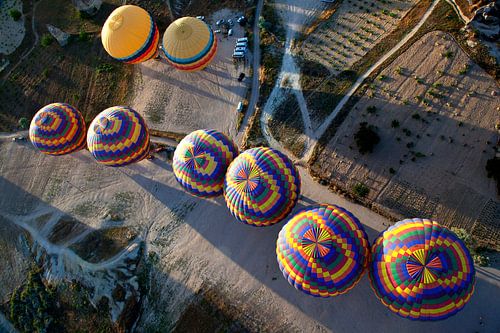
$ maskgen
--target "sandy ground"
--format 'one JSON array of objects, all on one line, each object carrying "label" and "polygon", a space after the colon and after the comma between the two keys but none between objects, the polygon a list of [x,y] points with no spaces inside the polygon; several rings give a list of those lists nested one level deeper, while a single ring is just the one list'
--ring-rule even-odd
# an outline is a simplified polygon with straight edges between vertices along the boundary
[{"label": "sandy ground", "polygon": [[24,16],[21,17],[17,22],[13,20],[9,14],[10,9],[16,9],[22,13],[22,0],[4,0],[0,2],[0,54],[8,55],[15,51],[16,49],[21,43],[25,35]]},{"label": "sandy ground", "polygon": [[[251,59],[248,59],[246,64],[233,62],[232,55],[237,38],[243,37],[243,29],[236,23],[233,28],[234,34],[230,37],[218,33],[218,51],[215,59],[205,70],[193,73],[187,73],[179,71],[168,65],[165,60],[159,61],[149,61],[140,65],[141,78],[137,80],[138,84],[134,89],[134,96],[131,106],[145,115],[151,127],[155,129],[186,133],[202,128],[211,128],[219,130],[234,137],[236,133],[237,114],[236,110],[238,103],[244,99],[250,82],[249,73],[251,66]],[[242,14],[224,9],[213,14],[209,21],[214,30],[218,29],[215,25],[216,20],[232,18]],[[243,82],[236,81],[240,72],[244,72],[247,76]]]},{"label": "sandy ground", "polygon": [[[381,73],[384,77],[376,82],[356,105],[318,159],[314,167],[343,187],[349,188],[359,181],[370,187],[369,199],[402,216],[431,216],[443,223],[466,228],[494,243],[500,239],[498,220],[500,205],[493,180],[486,177],[485,161],[493,156],[493,145],[498,137],[493,127],[498,118],[499,88],[493,79],[469,59],[448,34],[436,33],[427,34]],[[361,121],[377,126],[381,141],[372,154],[359,155],[353,137]],[[375,106],[377,111],[371,114],[366,111],[369,106]],[[399,121],[399,128],[390,127],[393,120]],[[414,158],[417,152],[427,156]],[[442,55],[447,52],[451,52],[450,58]],[[404,129],[410,130],[410,135],[405,134]],[[394,175],[389,172],[390,168],[394,169]],[[402,74],[397,73],[399,67]]]},{"label": "sandy ground", "polygon": [[[500,328],[500,318],[495,315],[497,302],[500,296],[500,271],[492,268],[479,270],[476,294],[461,313],[445,321],[425,324],[402,319],[392,314],[375,298],[365,275],[358,286],[346,295],[331,299],[318,299],[298,292],[283,279],[276,262],[275,242],[282,223],[268,228],[255,228],[236,222],[228,212],[222,198],[211,200],[197,199],[185,193],[176,182],[169,163],[160,158],[120,169],[106,168],[93,162],[86,150],[67,157],[47,157],[34,150],[29,142],[14,142],[8,140],[0,144],[0,169],[2,192],[0,198],[0,214],[15,223],[24,222],[41,235],[48,225],[35,219],[43,208],[55,214],[68,214],[91,228],[101,228],[113,225],[133,226],[146,242],[147,250],[158,255],[151,297],[137,329],[141,331],[153,327],[171,327],[195,293],[208,284],[226,296],[229,302],[240,309],[244,317],[257,323],[265,323],[270,331],[285,330],[289,332],[363,332],[374,329],[385,332],[472,332],[494,332]],[[303,192],[298,208],[318,202],[338,204],[352,211],[364,224],[371,240],[388,225],[388,221],[371,211],[337,196],[315,182],[300,168]],[[124,220],[120,222],[109,221],[108,211],[120,206]],[[84,267],[88,266],[72,256],[63,245],[59,246],[69,264],[79,262]],[[48,244],[41,242],[42,247]]]}]

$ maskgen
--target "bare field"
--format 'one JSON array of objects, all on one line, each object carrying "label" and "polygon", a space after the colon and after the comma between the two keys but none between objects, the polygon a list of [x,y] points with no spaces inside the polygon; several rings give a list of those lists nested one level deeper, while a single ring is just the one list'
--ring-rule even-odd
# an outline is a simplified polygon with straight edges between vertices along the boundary
[{"label": "bare field", "polygon": [[[486,177],[485,165],[487,160],[493,156],[497,136],[494,126],[498,118],[499,88],[496,82],[478,66],[472,62],[449,35],[441,32],[433,32],[426,35],[413,45],[382,72],[355,106],[312,166],[313,171],[328,179],[334,184],[350,192],[355,184],[362,183],[371,188],[366,201],[395,217],[431,217],[447,225],[465,228],[488,244],[498,247],[500,236],[500,206],[494,181]],[[374,125],[381,139],[372,154],[359,155],[353,136],[362,121]]]},{"label": "bare field", "polygon": [[[202,128],[213,128],[230,135],[235,135],[237,131],[237,123],[238,115],[236,110],[238,103],[244,99],[251,80],[249,76],[250,60],[246,64],[233,62],[232,55],[235,44],[237,38],[243,37],[243,28],[236,24],[233,28],[235,34],[230,37],[220,34],[216,34],[218,41],[218,48],[216,57],[210,65],[202,71],[191,73],[181,72],[172,67],[163,59],[159,61],[150,61],[140,65],[141,78],[137,79],[134,90],[134,98],[131,105],[145,116],[151,128],[175,132],[186,133]],[[209,22],[214,22],[222,18],[233,18],[242,14],[226,10],[221,10],[213,15]],[[242,83],[236,80],[240,72],[244,72],[247,76]]]}]

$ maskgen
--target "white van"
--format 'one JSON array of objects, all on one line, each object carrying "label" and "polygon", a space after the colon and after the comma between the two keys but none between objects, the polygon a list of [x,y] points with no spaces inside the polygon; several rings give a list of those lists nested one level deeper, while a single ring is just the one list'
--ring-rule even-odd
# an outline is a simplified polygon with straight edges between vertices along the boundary
[{"label": "white van", "polygon": [[242,38],[238,38],[237,40],[237,43],[244,42],[248,42],[248,38],[246,37]]},{"label": "white van", "polygon": [[245,53],[246,51],[246,47],[238,47],[233,51],[238,52],[240,52]]},{"label": "white van", "polygon": [[246,55],[242,52],[236,52],[236,50],[233,54],[233,58],[242,58]]},{"label": "white van", "polygon": [[238,47],[247,47],[247,43],[245,42],[237,42],[235,47],[237,48]]},{"label": "white van", "polygon": [[242,112],[243,110],[243,102],[240,101],[238,104],[236,111],[238,112]]}]

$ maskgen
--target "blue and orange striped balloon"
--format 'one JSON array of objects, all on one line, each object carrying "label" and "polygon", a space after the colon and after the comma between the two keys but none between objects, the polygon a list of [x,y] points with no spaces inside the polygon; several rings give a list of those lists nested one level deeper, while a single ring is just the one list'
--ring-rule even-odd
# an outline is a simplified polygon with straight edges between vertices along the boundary
[{"label": "blue and orange striped balloon", "polygon": [[276,252],[280,270],[291,285],[309,295],[321,297],[331,297],[345,293],[354,287],[359,281],[368,265],[369,253],[369,243],[365,230],[357,218],[348,211],[339,206],[327,204],[323,204],[315,206],[308,207],[296,213],[282,229],[278,236]]},{"label": "blue and orange striped balloon", "polygon": [[189,134],[180,142],[175,151],[173,159],[173,170],[176,178],[183,188],[192,194],[203,197],[211,197],[221,195],[223,191],[224,177],[229,165],[238,154],[238,150],[232,140],[222,133],[215,130],[198,130]]},{"label": "blue and orange striped balloon", "polygon": [[44,107],[37,112],[31,122],[29,132],[30,139],[34,146],[44,153],[51,155],[62,155],[72,153],[85,147],[86,126],[82,114],[74,107],[65,103],[52,103]]},{"label": "blue and orange striped balloon", "polygon": [[149,155],[150,141],[150,137],[148,129],[144,120],[140,114],[131,108],[124,106],[116,106],[107,109],[100,113],[92,122],[88,129],[87,142],[89,151],[98,162],[108,166],[116,167],[123,166],[140,161]]},{"label": "blue and orange striped balloon", "polygon": [[382,303],[395,313],[406,318],[425,321],[445,319],[461,310],[470,299],[474,291],[475,277],[475,271],[472,259],[466,246],[455,234],[445,227],[432,220],[415,218],[401,221],[392,226],[382,233],[375,241],[372,247],[372,259],[370,273],[371,286]]}]

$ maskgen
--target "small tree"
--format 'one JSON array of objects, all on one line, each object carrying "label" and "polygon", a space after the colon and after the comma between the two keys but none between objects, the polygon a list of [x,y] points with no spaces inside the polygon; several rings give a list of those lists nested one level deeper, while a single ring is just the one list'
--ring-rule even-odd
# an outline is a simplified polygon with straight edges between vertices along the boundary
[{"label": "small tree", "polygon": [[355,141],[358,147],[358,149],[361,154],[365,154],[367,152],[372,152],[375,145],[379,143],[380,139],[379,135],[375,132],[374,127],[366,122],[361,122],[358,131],[354,134]]},{"label": "small tree", "polygon": [[21,117],[18,122],[18,124],[20,128],[20,129],[24,130],[28,128],[29,124],[29,122],[27,118],[25,117]]},{"label": "small tree", "polygon": [[41,38],[41,45],[44,47],[46,47],[53,43],[53,38],[50,34],[46,33]]},{"label": "small tree", "polygon": [[10,10],[9,11],[9,15],[14,19],[12,20],[17,21],[21,18],[22,14],[21,12],[16,9],[12,9]]},{"label": "small tree", "polygon": [[369,192],[369,188],[365,185],[362,183],[357,183],[357,184],[353,186],[353,192],[356,196],[361,197],[365,197],[367,196]]}]

